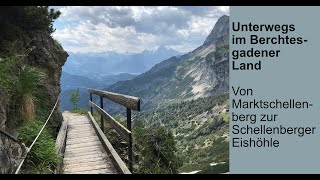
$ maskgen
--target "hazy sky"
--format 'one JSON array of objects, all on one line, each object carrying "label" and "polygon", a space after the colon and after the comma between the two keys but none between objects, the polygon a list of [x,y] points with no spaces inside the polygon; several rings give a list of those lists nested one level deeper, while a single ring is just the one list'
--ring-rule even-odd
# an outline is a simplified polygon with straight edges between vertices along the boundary
[{"label": "hazy sky", "polygon": [[114,51],[120,53],[130,52],[128,53],[139,52],[146,50],[153,50],[162,45],[168,48],[171,48],[181,52],[188,52],[203,44],[204,40],[211,31],[218,18],[224,15],[229,15],[229,7],[222,6],[214,7],[207,6],[203,7],[199,6],[191,7],[192,6],[169,7],[162,6],[146,7],[135,6],[121,7],[108,6],[104,7],[91,7],[85,6],[81,7],[72,6],[68,7],[52,7],[60,10],[63,14],[55,21],[54,26],[57,30],[53,35],[63,46],[65,50],[75,52],[99,52]]}]

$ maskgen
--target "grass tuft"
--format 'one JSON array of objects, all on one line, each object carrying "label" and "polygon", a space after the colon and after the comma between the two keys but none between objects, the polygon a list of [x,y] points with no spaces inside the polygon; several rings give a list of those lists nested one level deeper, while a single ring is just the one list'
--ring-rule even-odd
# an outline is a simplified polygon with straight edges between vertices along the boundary
[{"label": "grass tuft", "polygon": [[25,121],[30,122],[34,120],[35,112],[35,107],[34,98],[33,96],[29,94],[25,94],[24,96],[23,94],[23,101],[21,110],[22,116],[22,117]]}]

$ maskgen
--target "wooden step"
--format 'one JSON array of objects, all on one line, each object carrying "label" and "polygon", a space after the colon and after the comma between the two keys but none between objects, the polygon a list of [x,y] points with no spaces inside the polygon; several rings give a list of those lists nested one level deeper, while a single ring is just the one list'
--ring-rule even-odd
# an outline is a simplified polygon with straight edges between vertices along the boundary
[{"label": "wooden step", "polygon": [[[106,168],[106,169],[95,170],[89,171],[83,171],[77,172],[79,171],[73,172],[71,174],[114,174],[115,172],[111,170]],[[66,172],[66,174],[70,174],[70,173],[71,172]]]},{"label": "wooden step", "polygon": [[67,148],[66,147],[65,154],[66,154],[70,152],[78,153],[79,152],[85,152],[97,150],[100,150],[104,147],[97,145],[88,147],[69,148],[71,147]]},{"label": "wooden step", "polygon": [[66,167],[65,170],[67,172],[74,172],[83,171],[81,172],[85,171],[89,171],[102,169],[106,169],[110,168],[110,166],[106,164],[100,164],[100,165],[80,166]]},{"label": "wooden step", "polygon": [[92,158],[82,159],[64,159],[63,164],[66,165],[71,165],[76,166],[76,164],[79,164],[89,162],[94,162],[101,161],[103,162],[107,160],[105,157],[90,157]]}]

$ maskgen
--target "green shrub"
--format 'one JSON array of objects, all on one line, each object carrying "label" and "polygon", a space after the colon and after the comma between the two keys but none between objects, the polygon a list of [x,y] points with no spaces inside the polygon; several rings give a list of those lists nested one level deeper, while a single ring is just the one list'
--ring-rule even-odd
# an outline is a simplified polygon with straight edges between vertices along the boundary
[{"label": "green shrub", "polygon": [[73,106],[74,106],[74,110],[78,109],[78,104],[80,99],[79,96],[79,88],[77,88],[77,90],[73,92],[70,93],[69,101],[72,102]]},{"label": "green shrub", "polygon": [[138,166],[136,170],[137,173],[150,174],[175,174],[178,172],[178,168],[182,166],[182,162],[176,155],[176,149],[174,140],[171,132],[166,131],[164,127],[160,126],[144,128],[142,124],[137,123],[134,127],[133,132],[133,136],[135,144],[135,149],[139,156],[137,160]]}]

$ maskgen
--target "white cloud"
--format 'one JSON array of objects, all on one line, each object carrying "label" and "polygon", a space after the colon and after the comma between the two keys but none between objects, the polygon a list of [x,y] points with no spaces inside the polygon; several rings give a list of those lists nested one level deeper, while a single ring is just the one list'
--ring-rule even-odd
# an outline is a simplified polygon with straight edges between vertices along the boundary
[{"label": "white cloud", "polygon": [[53,36],[60,41],[67,51],[80,52],[94,52],[115,51],[119,53],[130,52],[140,52],[144,50],[152,50],[156,47],[163,45],[182,52],[188,52],[201,45],[207,36],[211,31],[215,23],[219,17],[225,14],[229,15],[229,7],[163,7],[139,7],[135,6],[129,7],[80,7],[72,6],[70,7],[58,7],[62,14],[55,23],[56,31]]},{"label": "white cloud", "polygon": [[218,10],[225,14],[229,15],[229,8],[230,10],[229,6],[220,6],[219,5]]},{"label": "white cloud", "polygon": [[104,24],[99,24],[95,25],[90,22],[81,23],[74,28],[67,28],[60,30],[58,29],[54,34],[54,38],[65,42],[64,47],[68,50],[74,52],[94,52],[115,51],[121,53],[128,52],[139,52],[149,48],[155,45],[155,38],[152,34],[140,33],[136,32],[133,27],[127,27],[123,28],[119,27],[115,28],[111,28]]}]

